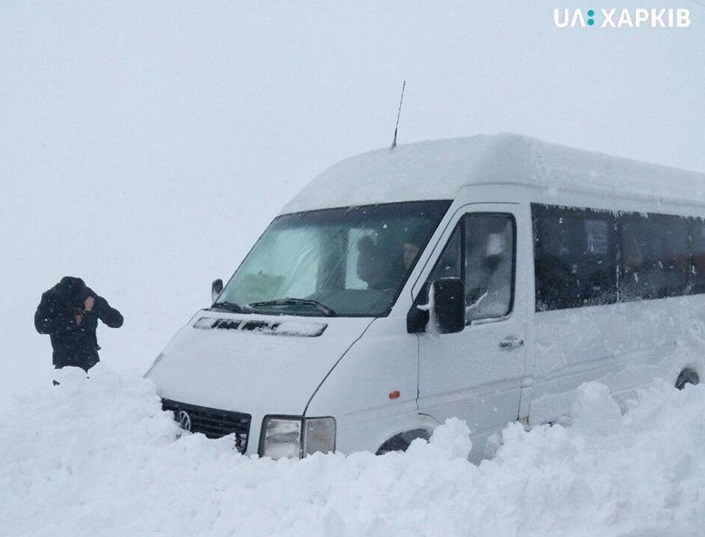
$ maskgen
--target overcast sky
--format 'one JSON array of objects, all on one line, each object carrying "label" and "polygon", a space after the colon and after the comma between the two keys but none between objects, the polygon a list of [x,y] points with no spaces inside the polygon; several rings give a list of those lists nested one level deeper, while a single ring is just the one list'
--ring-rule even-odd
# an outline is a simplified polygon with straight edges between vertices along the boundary
[{"label": "overcast sky", "polygon": [[399,143],[486,133],[517,132],[556,142],[705,172],[705,1],[671,0],[655,5],[629,1],[591,7],[666,7],[690,9],[690,28],[558,29],[553,23],[553,9],[568,7],[575,2],[518,0],[302,2],[51,2],[21,1],[0,3],[0,234],[3,311],[0,315],[0,372],[10,392],[49,376],[49,338],[35,334],[31,320],[41,293],[65,274],[79,275],[126,315],[123,330],[99,329],[106,362],[145,368],[174,331],[208,300],[211,279],[229,276],[257,236],[290,196],[318,173],[342,158],[391,144],[402,81],[407,80]]}]

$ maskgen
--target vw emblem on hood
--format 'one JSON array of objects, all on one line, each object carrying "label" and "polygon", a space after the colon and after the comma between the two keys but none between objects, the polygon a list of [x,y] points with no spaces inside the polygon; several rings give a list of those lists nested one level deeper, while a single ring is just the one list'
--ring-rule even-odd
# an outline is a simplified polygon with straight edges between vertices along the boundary
[{"label": "vw emblem on hood", "polygon": [[176,420],[181,428],[187,431],[191,432],[191,418],[187,412],[181,409],[176,415]]}]

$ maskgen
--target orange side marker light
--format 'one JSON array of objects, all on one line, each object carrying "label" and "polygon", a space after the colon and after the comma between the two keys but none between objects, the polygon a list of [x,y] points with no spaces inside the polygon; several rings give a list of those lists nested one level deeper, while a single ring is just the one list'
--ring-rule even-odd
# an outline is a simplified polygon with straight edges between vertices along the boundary
[{"label": "orange side marker light", "polygon": [[400,396],[400,391],[396,390],[389,393],[389,399],[398,399]]}]

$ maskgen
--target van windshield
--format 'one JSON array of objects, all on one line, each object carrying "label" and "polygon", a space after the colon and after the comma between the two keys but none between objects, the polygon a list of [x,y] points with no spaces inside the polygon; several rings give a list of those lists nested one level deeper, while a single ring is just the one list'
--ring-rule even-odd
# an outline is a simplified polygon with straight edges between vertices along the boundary
[{"label": "van windshield", "polygon": [[328,209],[283,215],[276,218],[261,237],[224,289],[214,307],[228,307],[234,311],[251,311],[270,314],[313,316],[382,316],[388,313],[418,257],[450,205],[450,201],[423,201]]}]

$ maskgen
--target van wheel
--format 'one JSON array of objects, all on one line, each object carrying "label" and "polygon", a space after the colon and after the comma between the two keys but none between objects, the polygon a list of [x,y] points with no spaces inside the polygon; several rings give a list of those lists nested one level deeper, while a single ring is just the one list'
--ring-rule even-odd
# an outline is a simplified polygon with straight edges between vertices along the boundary
[{"label": "van wheel", "polygon": [[386,453],[397,451],[403,452],[407,450],[412,441],[418,438],[422,438],[427,440],[431,437],[428,432],[421,429],[401,433],[388,440],[377,450],[376,455],[382,455]]},{"label": "van wheel", "polygon": [[676,381],[675,386],[677,389],[681,390],[688,384],[696,385],[699,384],[699,377],[698,373],[691,369],[684,369],[679,375]]}]

